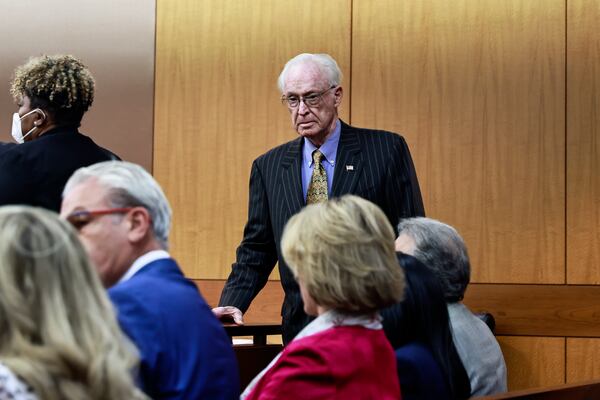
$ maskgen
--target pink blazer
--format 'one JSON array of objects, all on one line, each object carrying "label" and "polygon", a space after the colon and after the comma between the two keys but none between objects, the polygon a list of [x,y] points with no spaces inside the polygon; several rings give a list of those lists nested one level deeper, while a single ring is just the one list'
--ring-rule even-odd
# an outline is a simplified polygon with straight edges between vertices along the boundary
[{"label": "pink blazer", "polygon": [[291,342],[284,350],[278,361],[269,369],[249,395],[246,400],[268,399],[317,399],[396,400],[400,399],[400,389],[397,375],[394,351],[385,336],[383,330],[374,330],[359,326],[338,326]]}]

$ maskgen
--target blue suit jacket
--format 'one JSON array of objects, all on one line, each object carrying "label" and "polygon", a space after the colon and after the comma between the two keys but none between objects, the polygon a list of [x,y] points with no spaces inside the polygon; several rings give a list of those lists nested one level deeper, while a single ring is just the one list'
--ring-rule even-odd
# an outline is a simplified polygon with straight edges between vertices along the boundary
[{"label": "blue suit jacket", "polygon": [[115,305],[121,327],[137,346],[141,355],[140,375],[142,387],[147,394],[155,399],[239,399],[239,376],[237,364],[231,343],[220,322],[216,319],[195,285],[185,278],[173,259],[162,259],[149,263],[128,280],[109,289],[109,295]]},{"label": "blue suit jacket", "polygon": [[401,395],[403,400],[450,400],[449,390],[446,384],[441,371],[431,352],[422,344],[415,342],[411,342],[395,350],[396,356],[398,374],[400,382]]}]

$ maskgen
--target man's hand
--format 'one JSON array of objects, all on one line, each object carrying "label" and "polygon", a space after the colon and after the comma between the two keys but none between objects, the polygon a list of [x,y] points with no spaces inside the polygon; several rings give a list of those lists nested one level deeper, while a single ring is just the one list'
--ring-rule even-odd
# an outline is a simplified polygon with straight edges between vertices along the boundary
[{"label": "man's hand", "polygon": [[223,321],[227,321],[232,319],[235,324],[240,325],[244,325],[242,313],[238,308],[231,306],[227,306],[223,307],[217,307],[212,309],[213,314],[219,319]]}]

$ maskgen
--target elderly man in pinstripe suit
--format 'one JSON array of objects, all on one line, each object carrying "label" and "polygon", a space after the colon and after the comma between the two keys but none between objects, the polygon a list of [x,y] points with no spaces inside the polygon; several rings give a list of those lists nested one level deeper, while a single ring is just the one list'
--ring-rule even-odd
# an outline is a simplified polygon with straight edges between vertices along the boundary
[{"label": "elderly man in pinstripe suit", "polygon": [[382,209],[394,227],[402,217],[424,216],[424,208],[416,175],[407,144],[401,136],[393,133],[351,127],[338,119],[338,109],[342,100],[341,73],[335,60],[326,54],[300,54],[287,62],[278,80],[283,102],[289,109],[293,126],[300,137],[270,150],[255,160],[251,169],[248,221],[245,227],[243,240],[237,250],[237,258],[221,295],[219,306],[212,311],[220,318],[233,318],[234,322],[243,324],[242,314],[266,283],[269,275],[277,262],[285,295],[282,311],[282,327],[284,344],[288,342],[311,320],[304,311],[299,288],[280,253],[280,241],[286,221],[305,205],[349,193],[358,195],[375,203]]}]

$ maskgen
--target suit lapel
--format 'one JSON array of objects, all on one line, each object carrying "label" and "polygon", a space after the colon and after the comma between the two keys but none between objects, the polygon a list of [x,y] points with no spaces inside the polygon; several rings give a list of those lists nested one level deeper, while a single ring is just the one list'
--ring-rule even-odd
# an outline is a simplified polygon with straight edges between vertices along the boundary
[{"label": "suit lapel", "polygon": [[338,144],[337,157],[337,161],[334,171],[334,179],[332,189],[331,197],[338,197],[345,194],[354,192],[357,184],[362,173],[362,169],[363,163],[360,144],[357,131],[342,121],[341,126],[340,140]]},{"label": "suit lapel", "polygon": [[283,157],[282,162],[281,184],[283,188],[285,202],[291,215],[295,214],[303,207],[304,203],[301,175],[301,154],[302,138],[300,137],[291,143]]}]

